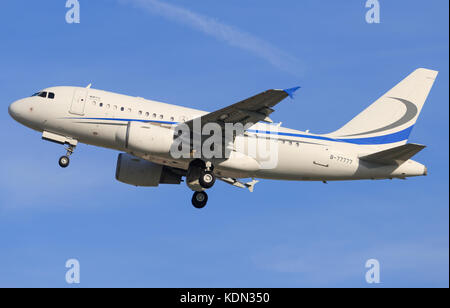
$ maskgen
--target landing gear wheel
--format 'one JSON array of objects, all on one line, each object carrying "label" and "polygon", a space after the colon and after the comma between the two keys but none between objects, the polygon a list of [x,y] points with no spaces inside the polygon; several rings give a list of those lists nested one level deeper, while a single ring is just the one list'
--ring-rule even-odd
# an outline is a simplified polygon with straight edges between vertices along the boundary
[{"label": "landing gear wheel", "polygon": [[213,173],[209,171],[205,171],[207,172],[203,172],[199,179],[199,182],[202,187],[206,189],[207,189],[211,188],[214,184],[216,179]]},{"label": "landing gear wheel", "polygon": [[206,193],[207,192],[194,192],[192,199],[192,203],[194,207],[200,209],[206,206],[207,200],[208,202],[208,197]]},{"label": "landing gear wheel", "polygon": [[60,167],[64,168],[68,167],[68,166],[70,162],[70,160],[68,156],[62,156],[61,158],[60,156],[59,163]]}]

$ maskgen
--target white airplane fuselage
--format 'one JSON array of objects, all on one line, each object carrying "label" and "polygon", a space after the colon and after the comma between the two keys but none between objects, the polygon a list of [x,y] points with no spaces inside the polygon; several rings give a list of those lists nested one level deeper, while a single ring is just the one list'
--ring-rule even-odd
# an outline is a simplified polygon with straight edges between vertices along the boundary
[{"label": "white airplane fuselage", "polygon": [[[127,126],[131,122],[146,123],[163,126],[170,129],[178,124],[208,114],[204,111],[89,88],[71,87],[52,87],[42,90],[48,93],[54,93],[54,98],[35,96],[19,100],[10,105],[9,112],[12,117],[22,124],[37,131],[65,137],[87,144],[127,152],[157,164],[187,170],[190,159],[173,159],[169,153],[150,153],[130,151],[116,138]],[[245,152],[237,153],[226,160],[217,161],[214,167],[214,172],[222,177],[239,178],[259,178],[280,180],[317,181],[372,179],[387,179],[426,175],[426,166],[412,160],[398,165],[381,164],[360,160],[361,156],[369,154],[401,144],[401,140],[393,139],[389,144],[369,143],[359,138],[341,140],[330,135],[318,135],[272,125],[255,124],[246,135],[238,136],[236,141],[249,142],[249,137],[265,138],[269,135],[277,141],[277,164],[265,169],[259,154],[251,155]]]}]

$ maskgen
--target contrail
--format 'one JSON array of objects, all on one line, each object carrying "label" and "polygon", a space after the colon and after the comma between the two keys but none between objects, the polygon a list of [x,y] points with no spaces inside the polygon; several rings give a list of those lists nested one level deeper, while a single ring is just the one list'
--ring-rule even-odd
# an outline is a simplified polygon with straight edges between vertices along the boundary
[{"label": "contrail", "polygon": [[275,67],[279,69],[297,76],[302,75],[304,71],[303,67],[298,59],[279,49],[267,42],[235,27],[228,25],[208,16],[202,15],[182,7],[166,3],[159,0],[122,0],[120,2],[131,3],[152,13],[158,14],[163,17],[188,26],[209,36],[213,37],[230,45],[247,51],[265,60]]}]

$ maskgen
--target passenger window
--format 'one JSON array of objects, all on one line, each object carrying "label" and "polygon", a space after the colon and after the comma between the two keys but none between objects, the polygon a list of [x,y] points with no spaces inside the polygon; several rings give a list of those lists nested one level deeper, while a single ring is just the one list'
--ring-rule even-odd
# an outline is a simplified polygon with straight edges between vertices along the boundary
[{"label": "passenger window", "polygon": [[128,112],[131,112],[133,110],[130,108],[128,108]]},{"label": "passenger window", "polygon": [[156,118],[157,114],[156,116],[156,113],[153,113],[152,117],[153,115],[153,118]]},{"label": "passenger window", "polygon": [[138,111],[138,114],[141,115],[142,115],[142,111]]},{"label": "passenger window", "polygon": [[163,115],[160,115],[159,118],[162,119],[163,119]]},{"label": "passenger window", "polygon": [[145,115],[147,117],[149,117],[149,112],[146,112]]},{"label": "passenger window", "polygon": [[174,121],[174,117],[173,116],[169,119],[172,121]]},{"label": "passenger window", "polygon": [[49,92],[48,94],[48,98],[50,99],[54,99],[55,98],[55,94],[53,92]]},{"label": "passenger window", "polygon": [[110,104],[107,104],[106,107],[108,110],[110,108]]},{"label": "passenger window", "polygon": [[46,98],[47,94],[47,92],[41,92],[37,95],[40,97]]},{"label": "passenger window", "polygon": [[113,109],[116,110],[117,110],[117,105],[114,105]]},{"label": "passenger window", "polygon": [[121,107],[120,110],[123,111],[124,111],[124,107]]},{"label": "passenger window", "polygon": [[103,103],[100,103],[99,106],[102,107],[103,105]]}]

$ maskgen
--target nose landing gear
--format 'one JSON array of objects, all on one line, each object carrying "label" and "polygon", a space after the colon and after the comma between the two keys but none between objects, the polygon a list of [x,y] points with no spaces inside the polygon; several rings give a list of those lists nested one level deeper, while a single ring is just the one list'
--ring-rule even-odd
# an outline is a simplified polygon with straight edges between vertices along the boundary
[{"label": "nose landing gear", "polygon": [[60,166],[60,167],[65,168],[69,166],[70,160],[69,158],[71,154],[73,154],[74,150],[78,143],[78,140],[70,137],[53,133],[47,131],[43,131],[42,135],[42,139],[45,140],[59,144],[68,146],[66,148],[67,154],[61,157],[60,157],[58,162]]},{"label": "nose landing gear", "polygon": [[68,156],[62,156],[61,158],[60,156],[59,162],[59,166],[63,168],[69,167],[68,166],[70,162],[70,160]]},{"label": "nose landing gear", "polygon": [[58,162],[60,167],[65,168],[69,166],[70,162],[70,155],[72,155],[74,151],[75,147],[76,146],[70,145],[66,148],[67,152],[66,155],[60,157]]}]

